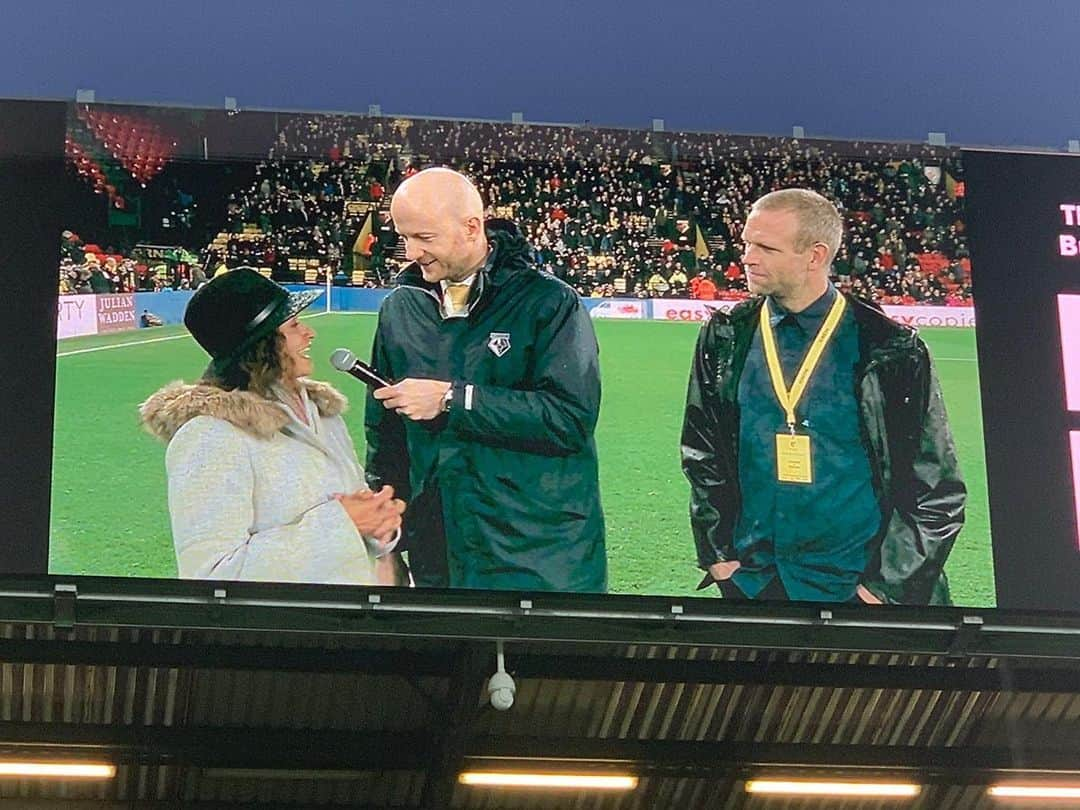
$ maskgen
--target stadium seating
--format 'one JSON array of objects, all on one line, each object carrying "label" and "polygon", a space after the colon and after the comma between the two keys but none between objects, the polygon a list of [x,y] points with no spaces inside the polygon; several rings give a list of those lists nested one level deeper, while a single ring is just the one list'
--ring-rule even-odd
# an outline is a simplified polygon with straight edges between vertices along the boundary
[{"label": "stadium seating", "polygon": [[76,106],[76,117],[94,136],[109,154],[125,168],[137,182],[144,186],[163,169],[177,146],[156,124],[142,117],[105,110],[97,110],[87,105]]},{"label": "stadium seating", "polygon": [[96,193],[106,195],[114,208],[121,210],[127,208],[130,183],[135,182],[143,189],[164,168],[177,146],[156,124],[137,116],[103,110],[96,110],[88,105],[77,105],[75,111],[74,120],[70,120],[65,139],[65,156],[69,165],[88,182]]}]

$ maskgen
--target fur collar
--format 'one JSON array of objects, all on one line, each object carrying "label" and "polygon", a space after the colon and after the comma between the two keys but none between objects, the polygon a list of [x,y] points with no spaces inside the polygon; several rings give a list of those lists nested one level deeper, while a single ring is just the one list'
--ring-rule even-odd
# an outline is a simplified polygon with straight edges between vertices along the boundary
[{"label": "fur collar", "polygon": [[[268,439],[288,424],[290,418],[276,402],[251,392],[237,390],[226,391],[216,387],[198,384],[190,385],[177,381],[167,385],[149,397],[139,408],[140,420],[144,428],[153,435],[167,443],[187,421],[201,415],[213,416],[229,422],[238,428],[258,438]],[[329,384],[305,379],[301,382],[322,416],[336,416],[347,409],[347,399]]]}]

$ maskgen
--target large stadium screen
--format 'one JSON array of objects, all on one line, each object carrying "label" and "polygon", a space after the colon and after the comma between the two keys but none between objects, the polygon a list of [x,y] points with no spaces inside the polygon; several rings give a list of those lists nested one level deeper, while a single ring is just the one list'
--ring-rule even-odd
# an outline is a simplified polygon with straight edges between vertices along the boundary
[{"label": "large stadium screen", "polygon": [[1076,216],[1080,199],[1080,162],[1073,156],[974,151],[963,155],[971,182],[968,215],[976,273],[975,288],[979,304],[980,332],[979,349],[984,408],[988,427],[986,440],[998,592],[1003,605],[1050,610],[1075,610],[1080,586],[1080,287],[1080,219]]},{"label": "large stadium screen", "polygon": [[[337,488],[358,486],[354,465],[372,457],[369,436],[383,436],[365,385],[333,368],[330,353],[345,347],[399,381],[400,357],[371,349],[392,285],[410,277],[410,258],[432,256],[407,242],[429,238],[390,216],[397,187],[419,169],[445,165],[471,178],[488,218],[516,221],[534,264],[573,290],[574,351],[557,364],[588,397],[592,380],[590,333],[595,332],[603,390],[594,431],[587,416],[565,422],[583,430],[581,441],[565,438],[557,408],[542,429],[466,422],[458,409],[483,408],[495,394],[475,380],[461,379],[446,414],[419,428],[396,415],[416,468],[402,475],[385,453],[377,473],[409,491],[401,544],[415,584],[524,590],[598,590],[626,594],[986,606],[1022,604],[996,584],[987,491],[966,194],[970,171],[960,153],[940,147],[376,117],[68,105],[63,116],[64,163],[55,182],[65,202],[51,217],[53,267],[40,269],[56,282],[55,398],[47,571],[57,574],[369,582],[333,545],[350,513]],[[849,303],[806,396],[789,452],[783,431],[736,416],[776,404],[764,348],[752,342],[741,381],[725,392],[719,420],[702,435],[727,463],[735,486],[697,501],[697,541],[690,520],[691,489],[682,467],[699,464],[701,447],[683,448],[688,383],[703,325],[751,311],[763,270],[743,252],[774,247],[745,229],[751,204],[767,191],[810,188],[832,201],[843,217],[844,234],[831,264],[831,283],[839,291],[876,302],[883,316]],[[218,411],[166,412],[158,437],[140,427],[140,405],[174,381],[197,382],[210,359],[182,323],[195,291],[242,266],[297,293],[324,291],[296,320],[313,379],[332,383],[352,404],[318,441],[338,441],[344,457],[322,448],[347,484],[311,483],[288,463],[260,455],[271,443],[298,440],[274,421],[268,434]],[[487,364],[521,355],[525,376],[503,384],[508,403],[529,389],[533,346],[515,330],[492,326],[478,346]],[[173,443],[193,414],[224,422],[219,443],[185,456]],[[801,358],[789,351],[781,310],[774,325],[788,385]],[[324,402],[314,391],[295,405],[301,419],[320,419]],[[462,426],[460,445],[440,444],[440,419]],[[716,562],[724,583],[699,590],[704,566]],[[474,315],[444,320],[446,347]],[[563,534],[567,517],[590,526],[580,543]],[[381,581],[405,582],[403,569],[382,563]],[[596,464],[603,523],[590,504]],[[347,553],[372,556],[388,547],[368,544]],[[820,335],[822,321],[787,322]]]}]

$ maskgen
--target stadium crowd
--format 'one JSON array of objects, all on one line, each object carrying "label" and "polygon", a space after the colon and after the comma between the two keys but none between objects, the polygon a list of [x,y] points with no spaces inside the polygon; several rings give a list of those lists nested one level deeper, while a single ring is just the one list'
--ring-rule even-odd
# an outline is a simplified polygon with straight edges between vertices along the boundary
[{"label": "stadium crowd", "polygon": [[185,290],[197,288],[207,278],[194,256],[150,256],[139,250],[130,256],[119,253],[111,246],[103,248],[93,243],[84,243],[77,233],[67,230],[62,233],[60,246],[59,295],[96,294],[109,294],[160,291],[164,289]]},{"label": "stadium crowd", "polygon": [[[962,171],[957,155],[945,148],[916,144],[802,141],[796,139],[451,121],[315,116],[294,118],[282,129],[262,181],[261,200],[277,197],[276,213],[295,229],[297,216],[316,220],[302,231],[321,259],[342,243],[359,225],[339,215],[344,199],[383,201],[401,178],[425,165],[451,165],[476,179],[492,214],[521,222],[543,266],[586,294],[655,296],[742,295],[746,289],[739,261],[739,235],[749,203],[766,192],[784,186],[806,186],[823,192],[840,205],[847,223],[846,241],[834,267],[841,286],[887,303],[969,303],[970,269],[964,236]],[[391,229],[375,246],[391,254],[394,241]],[[273,219],[263,215],[263,231],[280,232]],[[375,263],[380,280],[387,278],[377,255]],[[292,237],[290,249],[305,248]]]},{"label": "stadium crowd", "polygon": [[522,225],[542,266],[587,295],[724,298],[745,296],[746,287],[739,259],[739,235],[751,201],[775,188],[801,186],[816,189],[837,203],[846,219],[845,241],[834,265],[839,286],[884,303],[970,304],[970,268],[963,224],[963,172],[956,152],[928,145],[817,141],[726,135],[436,120],[298,114],[286,120],[266,158],[256,166],[254,184],[229,192],[227,230],[233,234],[224,254],[204,252],[204,269],[210,275],[219,264],[269,266],[277,278],[290,279],[290,258],[315,259],[344,284],[360,269],[365,284],[387,284],[404,259],[386,212],[391,192],[403,178],[427,165],[448,165],[473,177],[485,198],[489,215],[513,219]]}]

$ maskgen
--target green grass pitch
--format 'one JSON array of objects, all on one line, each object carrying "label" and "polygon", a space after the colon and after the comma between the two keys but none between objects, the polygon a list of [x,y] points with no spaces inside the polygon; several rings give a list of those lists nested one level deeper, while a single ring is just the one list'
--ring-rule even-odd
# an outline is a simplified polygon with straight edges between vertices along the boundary
[{"label": "green grass pitch", "polygon": [[[50,573],[168,577],[176,575],[167,511],[163,445],[138,428],[136,408],[145,397],[171,379],[194,380],[205,365],[206,357],[180,326],[64,340],[58,348],[50,560]],[[603,502],[607,518],[610,588],[613,593],[690,596],[698,580],[687,516],[688,487],[679,467],[678,442],[689,365],[698,329],[694,323],[597,321],[596,328],[601,347],[603,401],[597,434]],[[995,605],[974,330],[925,328],[922,333],[934,354],[969,491],[967,522],[947,565],[956,604],[971,606]],[[355,401],[346,417],[363,459],[361,385],[334,372],[325,359],[334,348],[347,345],[363,355],[370,346],[376,319],[371,315],[319,314],[308,321],[316,330],[316,377],[330,380]]]}]

